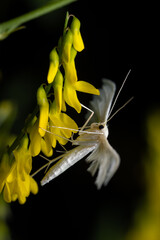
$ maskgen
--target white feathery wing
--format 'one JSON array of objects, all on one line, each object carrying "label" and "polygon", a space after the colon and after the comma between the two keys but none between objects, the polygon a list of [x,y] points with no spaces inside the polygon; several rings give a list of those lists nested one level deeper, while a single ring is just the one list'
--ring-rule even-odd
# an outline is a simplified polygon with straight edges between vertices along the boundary
[{"label": "white feathery wing", "polygon": [[44,185],[49,182],[53,179],[58,176],[70,167],[87,155],[89,153],[95,149],[95,145],[90,145],[86,147],[82,146],[79,146],[65,153],[63,158],[62,158],[52,167],[49,170],[41,181],[41,185]]},{"label": "white feathery wing", "polygon": [[[112,102],[115,92],[116,87],[114,83],[109,80],[103,79],[103,85],[101,90],[100,88],[100,96],[94,96],[93,100],[90,103],[91,109],[93,110],[94,114],[91,120],[92,122],[91,126],[87,130],[82,133],[74,140],[73,145],[80,145],[62,155],[62,158],[56,164],[52,166],[41,181],[41,186],[47,183],[62,173],[75,163],[80,160],[88,154],[91,153],[86,160],[87,162],[91,163],[88,170],[93,176],[98,171],[97,177],[95,183],[99,190],[103,184],[106,185],[109,181],[117,169],[119,165],[120,160],[119,156],[116,152],[110,145],[107,140],[108,134],[108,129],[106,125],[110,112]],[[92,131],[92,134],[88,133]]]},{"label": "white feathery wing", "polygon": [[[115,83],[110,80],[106,79],[102,79],[102,87],[100,90],[100,95],[98,96],[94,96],[92,101],[90,101],[89,107],[94,113],[93,117],[91,118],[91,122],[101,123],[106,122],[110,114],[110,111],[113,98],[115,93],[116,87]],[[86,119],[87,119],[89,115],[89,111],[86,115]]]},{"label": "white feathery wing", "polygon": [[90,108],[93,110],[94,114],[92,119],[90,120],[101,124],[104,128],[100,129],[105,133],[103,135],[99,136],[99,144],[98,144],[96,149],[90,154],[86,160],[89,163],[91,163],[88,169],[88,170],[93,177],[96,173],[98,171],[95,183],[98,189],[100,189],[103,184],[106,185],[114,174],[119,166],[120,162],[120,158],[116,151],[115,151],[109,143],[107,139],[108,135],[108,130],[106,124],[109,117],[111,113],[111,106],[115,92],[116,88],[115,84],[112,81],[105,79],[102,80],[103,84],[102,89],[100,89],[100,96],[94,96],[92,101],[90,103]]}]

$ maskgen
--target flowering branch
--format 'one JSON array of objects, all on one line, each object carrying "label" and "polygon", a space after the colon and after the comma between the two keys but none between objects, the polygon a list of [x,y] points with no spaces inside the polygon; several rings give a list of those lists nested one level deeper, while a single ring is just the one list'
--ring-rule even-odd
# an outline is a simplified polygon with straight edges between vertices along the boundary
[{"label": "flowering branch", "polygon": [[[60,38],[57,47],[54,47],[50,54],[50,63],[47,78],[48,84],[42,84],[37,91],[37,106],[25,122],[25,125],[20,134],[9,148],[8,150],[3,156],[0,166],[0,192],[3,190],[4,199],[8,202],[14,201],[18,199],[21,204],[25,203],[26,199],[32,191],[35,195],[38,191],[38,186],[36,182],[30,174],[32,167],[32,158],[38,155],[42,151],[45,156],[50,157],[53,155],[53,149],[56,147],[57,141],[63,146],[67,143],[73,132],[77,133],[78,127],[75,121],[65,113],[67,110],[66,104],[75,109],[79,114],[81,111],[81,105],[77,96],[77,91],[99,95],[99,91],[92,85],[84,81],[78,81],[78,78],[75,63],[75,59],[77,52],[81,52],[84,48],[84,45],[80,31],[80,21],[74,16],[69,16],[67,11],[64,27],[63,34]],[[69,27],[68,25],[68,21],[70,17],[72,17],[72,21]],[[49,96],[54,94],[54,100]]]}]

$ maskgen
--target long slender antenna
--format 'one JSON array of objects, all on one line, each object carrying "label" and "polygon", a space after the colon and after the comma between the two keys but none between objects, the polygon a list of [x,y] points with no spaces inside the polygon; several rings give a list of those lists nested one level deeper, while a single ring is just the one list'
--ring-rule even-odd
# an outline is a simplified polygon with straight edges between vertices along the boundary
[{"label": "long slender antenna", "polygon": [[107,122],[111,120],[115,115],[127,105],[134,97],[131,97],[129,100],[118,109],[115,111],[107,121]]},{"label": "long slender antenna", "polygon": [[[116,103],[119,96],[126,81],[131,71],[131,69],[130,69],[127,74],[120,88],[114,101],[111,108],[109,113],[108,116],[109,117]],[[115,115],[115,114],[114,113],[114,115]]]}]

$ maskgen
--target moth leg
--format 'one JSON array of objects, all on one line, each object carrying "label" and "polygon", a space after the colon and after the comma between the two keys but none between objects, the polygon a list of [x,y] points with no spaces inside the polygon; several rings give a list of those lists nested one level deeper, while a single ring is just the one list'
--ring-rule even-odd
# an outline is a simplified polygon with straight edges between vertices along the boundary
[{"label": "moth leg", "polygon": [[46,164],[41,167],[30,176],[33,177],[38,173],[45,168],[48,168],[44,171],[46,172],[50,165],[55,162],[62,158],[64,156],[65,156],[66,153],[63,154],[51,160],[47,159],[45,156],[41,155],[38,155],[49,162],[46,163]]},{"label": "moth leg", "polygon": [[[58,135],[48,130],[41,128],[42,130],[44,130],[45,132],[47,132],[53,135],[62,138],[68,141],[73,142],[74,140],[72,140],[63,136]],[[61,127],[62,129],[74,130],[69,128],[63,128],[63,127]],[[56,128],[56,126],[50,126],[50,127],[55,127]],[[78,130],[74,129],[76,131],[78,132]],[[60,128],[60,127],[57,127],[57,128]]]},{"label": "moth leg", "polygon": [[94,113],[94,111],[93,111],[89,108],[82,104],[81,105],[81,106],[91,112],[90,116],[88,118],[84,124],[81,128],[80,131],[83,131],[86,126],[92,117]]},{"label": "moth leg", "polygon": [[67,152],[67,150],[63,145],[59,143],[60,145],[63,149],[63,151],[56,150],[56,152],[65,153]]}]

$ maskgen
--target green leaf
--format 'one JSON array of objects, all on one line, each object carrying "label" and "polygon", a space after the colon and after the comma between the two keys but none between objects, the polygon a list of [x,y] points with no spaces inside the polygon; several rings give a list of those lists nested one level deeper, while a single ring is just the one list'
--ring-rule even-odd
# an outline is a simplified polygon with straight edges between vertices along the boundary
[{"label": "green leaf", "polygon": [[62,7],[75,1],[77,0],[54,0],[56,1],[52,1],[46,5],[30,12],[23,15],[10,20],[6,22],[0,24],[0,40],[2,40],[9,36],[12,33],[25,27],[21,26],[24,23],[39,17],[50,12]]}]

